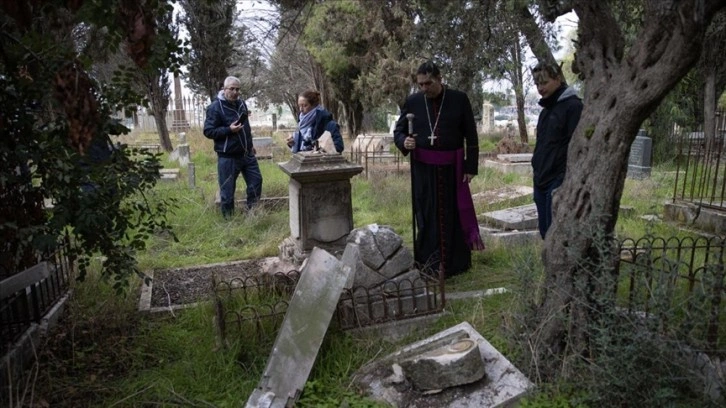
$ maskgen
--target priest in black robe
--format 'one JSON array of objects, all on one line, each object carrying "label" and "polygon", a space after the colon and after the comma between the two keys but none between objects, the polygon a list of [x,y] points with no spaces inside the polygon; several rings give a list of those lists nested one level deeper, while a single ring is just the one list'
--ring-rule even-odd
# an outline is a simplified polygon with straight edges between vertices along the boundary
[{"label": "priest in black robe", "polygon": [[420,270],[431,275],[449,277],[468,270],[471,265],[471,251],[484,249],[469,188],[469,182],[478,172],[478,157],[479,153],[477,129],[470,101],[466,93],[444,86],[438,66],[431,62],[426,62],[418,68],[416,78],[420,91],[408,97],[401,109],[401,115],[396,124],[393,138],[397,147],[405,156],[410,154],[415,237],[414,248],[415,261]]}]

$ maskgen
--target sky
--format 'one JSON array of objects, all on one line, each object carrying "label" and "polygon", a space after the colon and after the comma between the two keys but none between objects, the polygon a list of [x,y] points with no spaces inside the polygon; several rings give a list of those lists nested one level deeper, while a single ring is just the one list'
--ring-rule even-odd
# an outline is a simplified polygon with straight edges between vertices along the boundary
[{"label": "sky", "polygon": [[[269,53],[274,45],[274,37],[270,35],[270,26],[264,22],[270,19],[275,10],[267,1],[261,0],[241,0],[237,2],[241,20],[252,32],[260,41],[266,43],[263,47],[263,54]],[[559,61],[569,52],[571,45],[565,44],[570,32],[577,29],[577,15],[573,12],[571,12],[559,17],[554,24],[559,27],[561,32],[559,38],[562,45],[561,49],[555,53],[555,58]],[[511,88],[511,84],[507,81],[490,81],[484,84],[485,91],[494,92],[506,92]],[[531,82],[527,88],[528,94],[531,98],[537,98],[536,90]],[[527,64],[533,66],[536,62],[536,60],[531,52],[527,48]],[[185,85],[182,78],[183,95],[188,95],[189,91]]]},{"label": "sky", "polygon": [[[568,44],[570,33],[577,29],[578,20],[577,16],[574,12],[570,12],[556,19],[555,24],[558,28],[560,32],[558,39],[561,45],[560,50],[554,53],[554,57],[558,62],[571,51],[572,45]],[[484,84],[484,90],[488,92],[507,92],[511,87],[511,82],[504,80],[500,81],[489,81]],[[528,96],[535,99],[539,97],[530,78],[525,78],[525,81],[529,80],[529,84],[526,85]],[[526,66],[534,66],[536,63],[536,59],[528,47],[525,52],[526,56]]]}]

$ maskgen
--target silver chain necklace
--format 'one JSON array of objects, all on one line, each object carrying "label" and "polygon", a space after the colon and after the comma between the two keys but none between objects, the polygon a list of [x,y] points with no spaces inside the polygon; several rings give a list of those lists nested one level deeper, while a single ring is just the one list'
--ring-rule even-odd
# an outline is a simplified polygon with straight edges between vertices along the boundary
[{"label": "silver chain necklace", "polygon": [[435,136],[434,131],[437,128],[444,102],[445,96],[445,87],[442,86],[442,93],[443,91],[442,100],[436,118],[436,120],[433,126],[432,125],[426,96],[424,94],[424,99],[426,110],[428,122],[430,129],[431,133],[428,138],[430,141],[430,145],[433,146],[434,144],[434,140],[438,138]]}]

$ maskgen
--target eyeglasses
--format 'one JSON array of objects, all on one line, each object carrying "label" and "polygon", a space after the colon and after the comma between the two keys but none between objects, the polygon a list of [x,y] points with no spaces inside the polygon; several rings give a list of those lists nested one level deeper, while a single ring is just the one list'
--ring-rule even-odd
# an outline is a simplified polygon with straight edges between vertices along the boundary
[{"label": "eyeglasses", "polygon": [[240,88],[236,87],[229,87],[225,89],[235,92],[239,92],[240,90]]}]

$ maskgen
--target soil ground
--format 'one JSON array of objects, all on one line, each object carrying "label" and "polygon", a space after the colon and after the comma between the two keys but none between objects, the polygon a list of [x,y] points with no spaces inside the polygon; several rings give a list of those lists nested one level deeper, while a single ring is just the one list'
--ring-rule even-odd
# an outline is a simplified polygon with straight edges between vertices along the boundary
[{"label": "soil ground", "polygon": [[237,281],[241,282],[251,279],[255,279],[263,274],[287,273],[293,270],[298,270],[295,266],[275,258],[266,258],[257,260],[249,260],[192,267],[155,271],[153,275],[151,301],[150,307],[165,307],[192,303],[208,299],[212,296],[214,287],[214,278],[218,282],[229,282]]}]

